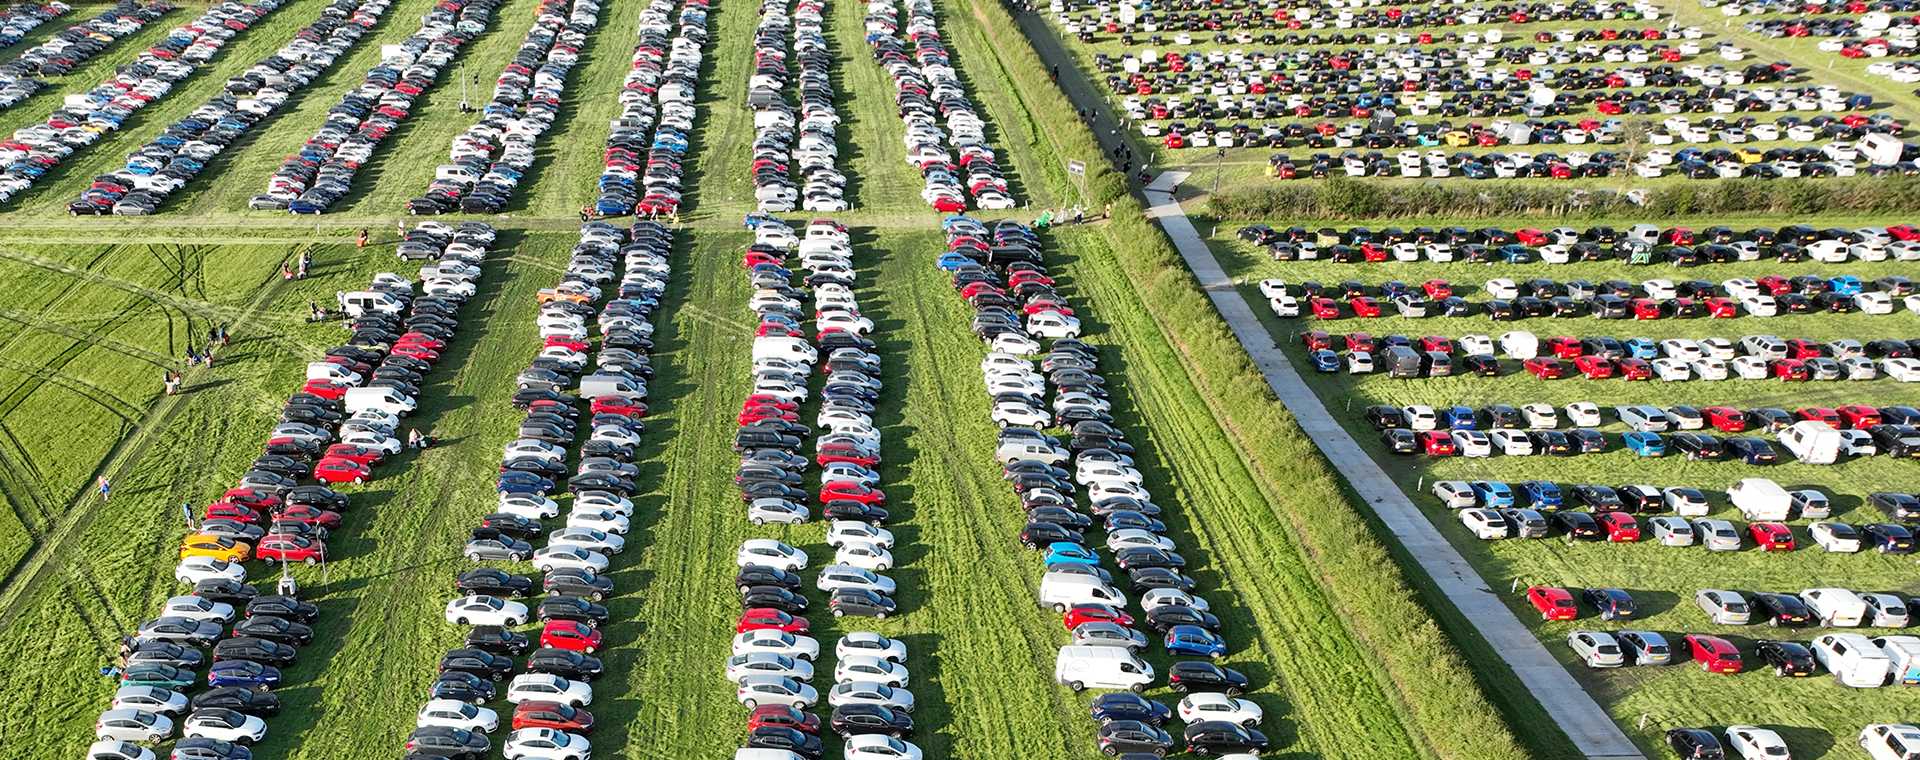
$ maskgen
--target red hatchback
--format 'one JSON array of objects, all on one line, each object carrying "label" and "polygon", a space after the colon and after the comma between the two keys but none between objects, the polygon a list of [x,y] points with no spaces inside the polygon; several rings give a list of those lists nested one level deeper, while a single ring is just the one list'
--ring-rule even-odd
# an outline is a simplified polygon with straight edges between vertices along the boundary
[{"label": "red hatchback", "polygon": [[333,457],[323,459],[313,467],[313,479],[325,484],[364,483],[371,475],[371,470],[365,465],[349,459]]},{"label": "red hatchback", "polygon": [[265,524],[268,519],[265,514],[250,507],[232,502],[220,501],[208,505],[205,509],[204,518],[209,520],[218,519],[232,520],[250,524]]},{"label": "red hatchback", "polygon": [[1687,634],[1683,640],[1694,660],[1701,663],[1702,670],[1712,673],[1736,674],[1741,671],[1743,664],[1738,648],[1730,642],[1720,637],[1701,634]]},{"label": "red hatchback", "polygon": [[1525,595],[1529,604],[1541,614],[1543,620],[1554,621],[1573,620],[1578,614],[1578,606],[1572,594],[1564,588],[1548,586],[1533,586],[1528,588]]},{"label": "red hatchback", "polygon": [[1837,428],[1843,427],[1841,415],[1837,410],[1823,407],[1808,407],[1795,410],[1795,415],[1799,420],[1823,422],[1832,427]]},{"label": "red hatchback", "polygon": [[1747,420],[1744,412],[1735,408],[1724,406],[1710,406],[1701,410],[1707,421],[1714,428],[1723,432],[1737,433],[1745,431],[1747,427]]},{"label": "red hatchback", "polygon": [[844,500],[873,505],[883,505],[887,502],[885,495],[882,491],[852,481],[832,481],[821,486],[819,494],[821,502]]},{"label": "red hatchback", "polygon": [[1585,353],[1581,342],[1578,338],[1567,336],[1555,336],[1547,339],[1546,343],[1549,350],[1553,356],[1564,359],[1577,359]]},{"label": "red hatchback", "polygon": [[291,505],[283,511],[274,515],[275,519],[292,521],[332,529],[339,527],[342,521],[342,515],[338,512],[322,509],[307,504]]},{"label": "red hatchback", "polygon": [[1309,300],[1309,308],[1314,318],[1321,319],[1337,319],[1341,315],[1336,301],[1329,298],[1320,297]]},{"label": "red hatchback", "polygon": [[1751,537],[1762,551],[1790,551],[1796,548],[1795,540],[1791,530],[1786,524],[1778,522],[1753,522],[1748,527]]},{"label": "red hatchback", "polygon": [[1614,363],[1605,357],[1594,355],[1584,355],[1574,359],[1574,367],[1589,379],[1605,379],[1610,378],[1614,375],[1615,367]]},{"label": "red hatchback", "polygon": [[1643,381],[1652,379],[1653,375],[1652,365],[1647,360],[1636,358],[1625,358],[1617,362],[1620,376],[1629,381]]},{"label": "red hatchback", "polygon": [[1123,626],[1132,626],[1133,620],[1128,613],[1111,605],[1096,603],[1085,603],[1073,605],[1063,617],[1065,629],[1072,630],[1083,624],[1093,622],[1113,622]]},{"label": "red hatchback", "polygon": [[533,728],[544,728],[586,734],[592,731],[594,724],[594,716],[585,710],[558,702],[540,701],[527,701],[516,706],[512,718],[512,729],[516,731]]},{"label": "red hatchback", "polygon": [[1625,512],[1616,511],[1600,512],[1595,518],[1607,535],[1607,540],[1611,542],[1638,542],[1641,538],[1641,532],[1633,515]]},{"label": "red hatchback", "polygon": [[1780,359],[1774,361],[1770,368],[1773,376],[1785,381],[1805,381],[1810,379],[1810,372],[1804,361],[1797,359]]},{"label": "red hatchback", "polygon": [[1345,336],[1346,347],[1349,352],[1359,352],[1372,353],[1377,350],[1377,342],[1370,333],[1362,332],[1355,332]]},{"label": "red hatchback", "polygon": [[1349,301],[1356,317],[1367,318],[1376,318],[1382,315],[1380,308],[1374,300],[1368,297],[1355,297]]},{"label": "red hatchback", "polygon": [[591,654],[599,648],[603,638],[600,631],[584,623],[570,620],[551,620],[546,622],[541,632],[539,640],[540,646],[587,653]]},{"label": "red hatchback", "polygon": [[1425,454],[1432,456],[1452,456],[1457,454],[1457,448],[1449,432],[1435,430],[1437,431],[1425,431],[1420,434],[1420,441]]},{"label": "red hatchback", "polygon": [[776,630],[784,632],[804,634],[810,630],[810,622],[805,618],[797,617],[783,611],[772,608],[752,608],[744,611],[736,627],[736,633],[758,630]]},{"label": "red hatchback", "polygon": [[811,735],[819,735],[821,722],[818,716],[789,705],[760,705],[749,714],[748,728],[750,732],[761,727],[772,727],[789,728]]},{"label": "red hatchback", "polygon": [[1538,378],[1545,380],[1558,379],[1566,377],[1570,370],[1570,366],[1565,360],[1553,357],[1536,357],[1526,360],[1523,364],[1524,369]]},{"label": "red hatchback", "polygon": [[605,413],[637,418],[646,416],[648,408],[644,402],[620,396],[602,396],[594,398],[590,407],[591,414],[600,414]]},{"label": "red hatchback", "polygon": [[254,556],[262,560],[277,560],[289,563],[299,562],[313,565],[325,559],[325,546],[323,542],[300,536],[284,534],[270,534],[260,539],[256,546]]},{"label": "red hatchback", "polygon": [[345,459],[369,466],[378,463],[385,455],[384,450],[352,444],[341,443],[332,445],[325,451],[324,459]]},{"label": "red hatchback", "polygon": [[1884,421],[1879,410],[1875,407],[1864,405],[1848,405],[1839,407],[1835,410],[1846,427],[1857,429],[1866,429],[1880,424]]},{"label": "red hatchback", "polygon": [[340,400],[351,386],[337,383],[322,379],[313,379],[303,384],[300,391],[329,400]]}]

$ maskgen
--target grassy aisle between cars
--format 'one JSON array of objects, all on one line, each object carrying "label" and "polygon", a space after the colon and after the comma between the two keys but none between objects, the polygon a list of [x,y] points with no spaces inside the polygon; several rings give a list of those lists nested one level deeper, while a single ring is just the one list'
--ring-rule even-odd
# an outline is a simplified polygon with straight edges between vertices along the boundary
[{"label": "grassy aisle between cars", "polygon": [[[1559,482],[1698,487],[1709,494],[1713,516],[1745,525],[1720,492],[1742,477],[1768,477],[1790,488],[1814,486],[1833,495],[1835,519],[1858,524],[1886,519],[1862,503],[1867,492],[1912,489],[1920,464],[1878,456],[1830,466],[1799,465],[1783,450],[1779,466],[1751,467],[1732,461],[1690,462],[1677,455],[1642,459],[1617,446],[1622,427],[1609,416],[1604,430],[1615,438],[1610,452],[1571,458],[1513,457],[1431,459],[1388,455],[1360,416],[1368,404],[1484,405],[1592,401],[1604,407],[1634,403],[1783,407],[1911,403],[1911,388],[1891,380],[1789,383],[1732,379],[1717,382],[1540,381],[1507,359],[1501,378],[1456,377],[1402,381],[1384,377],[1308,374],[1307,380],[1354,433],[1493,585],[1617,586],[1630,590],[1645,616],[1640,622],[1604,623],[1586,613],[1573,623],[1544,624],[1512,594],[1513,606],[1637,741],[1651,749],[1670,726],[1753,723],[1779,729],[1797,757],[1843,757],[1862,724],[1905,716],[1908,693],[1899,687],[1859,690],[1840,687],[1828,676],[1786,681],[1753,664],[1738,677],[1708,675],[1691,666],[1594,672],[1573,661],[1563,640],[1575,628],[1650,629],[1670,635],[1699,631],[1729,638],[1750,651],[1754,639],[1809,639],[1820,631],[1709,624],[1691,598],[1697,588],[1795,592],[1824,585],[1909,594],[1915,591],[1912,559],[1873,554],[1837,555],[1812,547],[1804,519],[1791,521],[1800,549],[1780,555],[1748,549],[1733,554],[1639,544],[1566,544],[1562,540],[1482,542],[1472,538],[1424,488],[1439,479],[1552,480]],[[1469,300],[1485,299],[1481,284],[1490,277],[1573,279],[1724,279],[1778,273],[1854,274],[1867,280],[1912,269],[1899,262],[1841,264],[1757,262],[1684,268],[1606,263],[1524,266],[1448,264],[1344,265],[1325,262],[1271,262],[1242,245],[1216,236],[1214,247],[1274,336],[1306,367],[1296,333],[1306,329],[1420,336],[1529,330],[1537,335],[1702,338],[1766,334],[1822,340],[1920,336],[1920,319],[1907,312],[1879,316],[1819,314],[1757,318],[1624,321],[1543,318],[1497,323],[1483,318],[1280,320],[1266,311],[1255,284],[1264,277],[1325,282],[1448,279]]]}]

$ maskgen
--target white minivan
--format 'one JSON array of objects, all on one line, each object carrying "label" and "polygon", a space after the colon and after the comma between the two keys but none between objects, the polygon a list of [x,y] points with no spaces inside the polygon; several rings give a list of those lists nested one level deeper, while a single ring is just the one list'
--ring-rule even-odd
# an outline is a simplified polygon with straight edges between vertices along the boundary
[{"label": "white minivan", "polygon": [[1090,646],[1063,646],[1056,659],[1055,681],[1077,691],[1092,688],[1144,691],[1155,679],[1153,668],[1124,647]]},{"label": "white minivan", "polygon": [[1061,572],[1048,572],[1043,577],[1038,594],[1038,605],[1062,613],[1076,604],[1095,603],[1107,604],[1124,608],[1127,603],[1127,597],[1107,582],[1095,576]]},{"label": "white minivan", "polygon": [[1850,633],[1834,633],[1816,637],[1810,645],[1816,660],[1843,685],[1858,688],[1877,688],[1884,684],[1892,663],[1886,654],[1863,635]]},{"label": "white minivan", "polygon": [[343,409],[349,416],[364,410],[374,410],[397,416],[404,416],[417,408],[417,402],[414,398],[394,389],[385,387],[349,388],[343,398]]},{"label": "white minivan", "polygon": [[1823,625],[1830,627],[1858,627],[1862,625],[1867,605],[1859,595],[1845,588],[1830,587],[1803,590],[1798,596],[1810,609]]}]

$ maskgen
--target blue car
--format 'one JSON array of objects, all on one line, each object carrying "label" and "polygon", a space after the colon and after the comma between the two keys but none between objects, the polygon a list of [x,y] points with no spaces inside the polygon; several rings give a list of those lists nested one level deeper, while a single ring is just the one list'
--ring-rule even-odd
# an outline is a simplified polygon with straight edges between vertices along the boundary
[{"label": "blue car", "polygon": [[1442,410],[1441,417],[1445,427],[1454,430],[1477,430],[1477,418],[1474,408],[1455,405]]},{"label": "blue car", "polygon": [[211,687],[237,686],[249,688],[274,688],[281,682],[281,672],[277,668],[247,660],[228,660],[214,663],[208,675],[208,682]]},{"label": "blue car", "polygon": [[1089,548],[1073,542],[1062,541],[1049,544],[1045,561],[1047,565],[1068,564],[1098,565],[1100,561],[1098,556]]},{"label": "blue car", "polygon": [[1631,357],[1647,360],[1659,359],[1661,353],[1658,344],[1650,338],[1637,337],[1625,341],[1626,349]]},{"label": "blue car", "polygon": [[1533,263],[1536,259],[1536,254],[1533,249],[1521,244],[1509,244],[1499,247],[1498,253],[1502,261],[1511,264],[1522,264]]},{"label": "blue car", "polygon": [[1227,653],[1226,643],[1220,636],[1204,628],[1194,625],[1176,625],[1168,630],[1164,639],[1164,645],[1169,655],[1194,655],[1217,659]]},{"label": "blue car", "polygon": [[1623,437],[1623,442],[1627,449],[1642,457],[1656,457],[1663,456],[1667,450],[1667,444],[1663,437],[1656,433],[1640,431],[1626,433]]},{"label": "blue car", "polygon": [[1829,282],[1832,292],[1841,295],[1851,296],[1860,294],[1863,290],[1863,283],[1857,276],[1843,275],[1830,278]]},{"label": "blue car", "polygon": [[1309,358],[1316,371],[1326,373],[1338,372],[1340,368],[1340,360],[1337,353],[1329,349],[1319,349],[1310,353]]},{"label": "blue car", "polygon": [[1557,509],[1564,505],[1564,496],[1562,491],[1556,483],[1550,481],[1530,480],[1520,484],[1521,491],[1530,507],[1537,509]]},{"label": "blue car", "polygon": [[516,494],[528,493],[545,494],[551,491],[555,485],[552,480],[530,473],[515,471],[499,474],[498,489],[501,493]]},{"label": "blue car", "polygon": [[1515,505],[1513,489],[1505,482],[1479,480],[1470,482],[1470,486],[1480,506],[1484,508],[1509,508]]},{"label": "blue car", "polygon": [[939,268],[946,271],[953,271],[974,263],[972,259],[962,254],[955,252],[950,252],[940,256],[936,263]]}]

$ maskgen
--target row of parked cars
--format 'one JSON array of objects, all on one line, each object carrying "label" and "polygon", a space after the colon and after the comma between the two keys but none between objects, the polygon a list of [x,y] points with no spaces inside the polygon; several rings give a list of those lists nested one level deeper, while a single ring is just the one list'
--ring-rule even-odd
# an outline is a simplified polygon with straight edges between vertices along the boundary
[{"label": "row of parked cars", "polygon": [[67,74],[121,40],[175,9],[170,3],[157,1],[143,6],[136,0],[122,0],[114,6],[85,21],[73,25],[0,66],[0,110],[11,108],[48,86],[38,76],[58,76]]},{"label": "row of parked cars", "polygon": [[1773,291],[1748,277],[1727,281],[1724,296],[1719,286],[1704,280],[1650,280],[1637,287],[1620,279],[1599,283],[1577,280],[1563,288],[1546,278],[1527,282],[1524,295],[1520,284],[1504,278],[1487,282],[1483,288],[1490,300],[1474,301],[1456,294],[1452,284],[1439,279],[1425,281],[1417,288],[1401,281],[1388,281],[1377,288],[1355,281],[1344,281],[1331,289],[1315,281],[1304,282],[1296,289],[1277,279],[1262,280],[1260,287],[1276,317],[1291,318],[1308,314],[1317,319],[1338,319],[1344,316],[1375,318],[1389,314],[1415,319],[1433,316],[1470,316],[1480,312],[1496,322],[1542,317],[1653,320],[1668,318],[1697,318],[1772,317],[1784,314],[1835,313],[1893,314],[1897,305],[1920,314],[1920,297],[1910,279],[1896,275],[1867,283],[1855,276],[1838,276],[1828,279],[1807,275],[1794,279],[1806,289]]},{"label": "row of parked cars", "polygon": [[406,208],[411,214],[468,213],[500,213],[534,163],[537,142],[555,123],[569,73],[578,62],[588,34],[598,27],[601,5],[593,0],[545,0],[536,11],[534,24],[497,78],[491,100],[480,108],[480,120],[452,139],[448,163],[439,166],[424,195],[408,201]]},{"label": "row of parked cars", "polygon": [[986,123],[968,96],[940,35],[936,10],[930,0],[906,0],[904,26],[899,3],[894,0],[869,0],[864,26],[876,62],[893,77],[896,87],[895,103],[905,126],[906,161],[920,169],[925,183],[920,197],[939,212],[965,211],[970,197],[973,205],[983,209],[1013,209],[1014,202],[996,156],[985,137]]},{"label": "row of parked cars", "polygon": [[[1057,653],[1054,679],[1076,691],[1092,688],[1131,691],[1101,696],[1092,705],[1100,750],[1115,757],[1164,756],[1177,742],[1162,726],[1175,712],[1140,695],[1159,680],[1153,666],[1140,657],[1156,640],[1168,656],[1198,658],[1175,662],[1166,677],[1171,688],[1186,693],[1177,712],[1186,725],[1179,740],[1187,751],[1243,757],[1266,750],[1270,742],[1257,728],[1264,716],[1259,705],[1236,696],[1251,687],[1245,675],[1213,663],[1230,652],[1219,621],[1184,570],[1186,566],[1133,459],[1134,447],[1113,420],[1106,378],[1099,373],[1098,351],[1071,335],[1035,328],[1035,316],[1071,317],[1072,308],[1047,271],[1040,236],[1017,221],[984,222],[953,215],[943,222],[949,245],[937,263],[973,311],[972,329],[989,350],[980,363],[984,390],[993,400],[993,418],[1002,427],[995,455],[1028,518],[1018,538],[1024,546],[1044,552],[1046,565],[1036,603],[1061,615],[1071,639]],[[1137,619],[1104,562],[1108,557],[1127,575],[1142,614]],[[1058,427],[1072,432],[1067,446],[1046,430]],[[1097,543],[1086,537],[1098,518],[1104,538]],[[1037,338],[1052,339],[1037,366],[1031,356],[1043,353]]]},{"label": "row of parked cars", "polygon": [[264,192],[251,198],[248,207],[304,214],[323,214],[348,194],[356,171],[369,160],[382,141],[409,115],[417,97],[432,87],[463,46],[485,32],[492,23],[500,0],[452,0],[435,6],[422,14],[418,29],[399,43],[383,46],[381,62],[368,69],[360,85],[347,91],[329,111],[325,122],[294,154],[287,157],[267,182]]},{"label": "row of parked cars", "polygon": [[1280,229],[1258,224],[1240,228],[1236,235],[1279,261],[1324,259],[1342,263],[1433,262],[1548,264],[1621,260],[1638,264],[1660,260],[1680,266],[1775,259],[1786,264],[1810,260],[1826,263],[1920,259],[1920,227],[1904,224],[1881,227],[1815,229],[1807,224],[1737,230],[1722,224],[1698,230],[1685,226],[1633,225],[1624,230],[1612,226],[1504,229],[1452,227],[1310,229],[1298,226]]},{"label": "row of parked cars", "polygon": [[[411,410],[421,376],[431,364],[414,350],[450,333],[456,302],[416,294],[391,275],[377,279],[373,288],[391,302],[418,307],[402,326],[397,317],[366,309],[355,315],[350,338],[307,366],[307,383],[289,398],[261,453],[233,488],[205,507],[194,531],[182,540],[174,577],[193,591],[165,600],[160,613],[122,640],[120,684],[112,705],[95,723],[96,742],[87,749],[89,760],[154,760],[149,746],[182,734],[170,750],[173,760],[227,760],[251,758],[248,746],[266,736],[266,719],[279,711],[280,701],[273,691],[312,637],[318,607],[288,595],[267,595],[248,582],[247,559],[285,564],[324,562],[326,535],[341,525],[349,499],[328,487],[332,471],[363,468],[400,449],[396,428],[399,416]],[[467,230],[467,239],[491,241],[492,231],[479,226]],[[452,245],[451,234],[434,238],[444,250]],[[188,697],[202,683],[208,689]]]},{"label": "row of parked cars", "polygon": [[[838,155],[837,130],[841,119],[833,102],[836,94],[829,73],[833,64],[823,27],[824,3],[814,0],[800,0],[789,13],[787,0],[764,0],[754,43],[755,72],[749,83],[748,102],[753,111],[756,134],[751,170],[760,212],[841,211],[849,207],[844,195],[846,177],[835,167]],[[789,101],[785,93],[790,83],[796,85],[798,106]]]},{"label": "row of parked cars", "polygon": [[[592,682],[603,674],[604,664],[595,656],[609,612],[600,603],[615,592],[608,570],[612,556],[622,552],[633,512],[633,460],[643,416],[652,312],[664,287],[671,233],[649,222],[625,231],[603,222],[586,223],[557,287],[540,291],[537,323],[542,343],[530,366],[518,378],[514,404],[526,411],[516,438],[505,445],[498,483],[499,505],[473,528],[464,554],[472,561],[530,562],[545,574],[540,580],[488,565],[460,572],[444,614],[450,624],[469,626],[462,646],[446,652],[406,746],[408,757],[483,757],[493,748],[489,735],[500,729],[500,714],[482,705],[501,695],[512,705],[511,728],[501,747],[505,757],[550,760],[584,760],[590,757]],[[580,401],[590,402],[592,431],[569,478],[566,459],[578,440]],[[546,522],[562,513],[552,494],[563,477],[572,496],[564,525],[548,532]],[[601,290],[619,276],[619,295],[600,306]],[[542,625],[536,637],[513,629],[537,620]],[[536,552],[528,542],[544,535],[546,545]],[[595,329],[602,336],[598,352],[590,341]],[[523,673],[512,658],[526,656]]]},{"label": "row of parked cars", "polygon": [[613,121],[603,158],[604,168],[598,182],[598,198],[585,212],[587,216],[658,215],[676,213],[682,198],[683,165],[695,116],[694,97],[707,34],[707,0],[689,0],[681,5],[677,33],[668,16],[674,6],[673,0],[654,0],[641,15],[638,25],[639,40],[618,97],[622,109]]},{"label": "row of parked cars", "polygon": [[0,201],[9,199],[28,188],[72,154],[120,129],[134,113],[170,94],[176,84],[197,72],[228,44],[284,5],[283,0],[254,0],[247,3],[228,1],[211,6],[193,21],[179,27],[115,71],[114,75],[84,92],[70,94],[43,122],[15,130],[9,139],[0,142]]},{"label": "row of parked cars", "polygon": [[[1109,33],[1126,35],[1176,32],[1175,42],[1184,36],[1190,45],[1194,33],[1266,29],[1303,30],[1408,30],[1419,33],[1427,28],[1471,27],[1559,22],[1648,21],[1661,19],[1665,13],[1659,6],[1646,2],[1599,1],[1488,3],[1477,0],[1457,0],[1426,4],[1416,9],[1375,1],[1331,3],[1317,2],[1274,7],[1253,3],[1205,3],[1198,0],[1183,0],[1142,12]],[[1085,28],[1102,28],[1096,21],[1112,19],[1113,7],[1095,0],[1058,0],[1050,5],[1052,12]],[[1161,45],[1167,40],[1149,40],[1150,44]]]},{"label": "row of parked cars", "polygon": [[391,6],[390,0],[333,0],[312,23],[297,32],[292,40],[225,83],[223,90],[144,145],[129,153],[124,167],[97,177],[67,206],[70,215],[143,215],[155,213],[164,200],[201,173],[214,159],[266,119],[302,89],[307,88],[370,32]]}]

